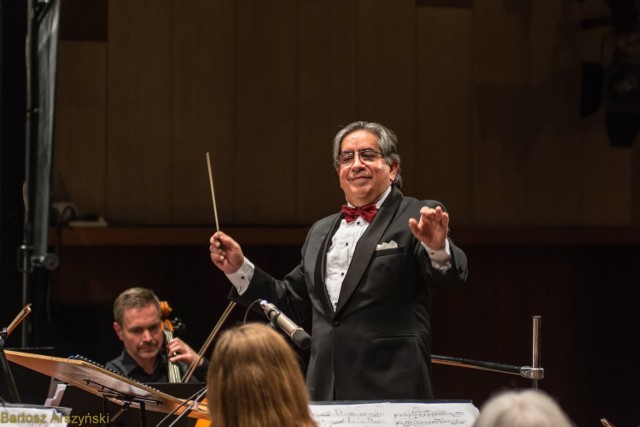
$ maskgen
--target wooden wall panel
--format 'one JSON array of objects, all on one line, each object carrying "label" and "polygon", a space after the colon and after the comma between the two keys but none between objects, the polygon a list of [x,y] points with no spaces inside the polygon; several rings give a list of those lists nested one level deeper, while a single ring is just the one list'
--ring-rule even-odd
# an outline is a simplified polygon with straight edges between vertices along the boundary
[{"label": "wooden wall panel", "polygon": [[[335,209],[342,199],[331,164],[330,141],[340,126],[357,119],[380,121],[398,132],[406,194],[442,200],[456,216],[456,225],[475,226],[510,225],[627,225],[637,217],[632,150],[609,147],[602,112],[579,120],[580,70],[582,59],[593,60],[603,34],[581,34],[576,27],[592,0],[580,5],[550,2],[475,3],[473,9],[415,5],[415,1],[352,0],[317,3],[310,0],[185,2],[128,2],[110,0],[104,69],[84,48],[62,46],[56,175],[72,184],[69,195],[82,211],[105,214],[112,224],[209,224],[213,220],[204,152],[211,151],[221,219],[224,224],[306,224]],[[107,95],[80,110],[73,102],[86,103],[104,87]],[[69,69],[83,71],[77,79],[64,77]],[[76,92],[78,85],[92,85]]]},{"label": "wooden wall panel", "polygon": [[[632,205],[633,196],[637,196],[638,181],[632,178],[637,169],[630,149],[614,147],[610,145],[605,123],[606,97],[604,97],[598,110],[586,117],[581,119],[578,133],[583,146],[581,162],[582,172],[581,181],[583,198],[581,202],[582,211],[578,221],[585,225],[614,225],[639,224],[640,221],[633,219],[633,212],[638,212]],[[582,61],[608,64],[612,59],[615,42],[611,39],[608,26],[601,26],[582,31],[579,48]],[[586,2],[582,15],[583,19],[591,19],[607,15],[608,9],[606,5],[595,2]],[[593,91],[605,92],[593,82],[588,87]]]},{"label": "wooden wall panel", "polygon": [[445,204],[451,214],[452,227],[473,222],[472,192],[474,183],[472,179],[473,157],[473,110],[474,100],[472,80],[472,32],[473,14],[472,9],[420,7],[417,14],[417,41],[416,55],[417,59],[416,122],[417,133],[413,166],[415,172],[412,176],[416,181],[416,197],[423,199],[436,199]]},{"label": "wooden wall panel", "polygon": [[60,41],[58,50],[56,140],[55,144],[53,177],[54,187],[52,198],[53,202],[71,201],[75,203],[78,215],[95,214],[104,214],[106,210],[106,195],[107,187],[105,158],[107,129],[106,124],[106,47],[105,43],[89,42],[76,42]]},{"label": "wooden wall panel", "polygon": [[168,2],[143,1],[109,1],[108,70],[108,140],[107,175],[109,216],[112,220],[146,224],[161,224],[171,221],[171,183],[173,178],[171,160],[172,94],[172,4]]},{"label": "wooden wall panel", "polygon": [[611,147],[606,134],[604,109],[594,115],[582,120],[580,132],[583,146],[581,163],[582,167],[581,192],[583,197],[581,201],[582,211],[576,221],[585,225],[626,225],[634,223],[632,202],[634,195],[638,195],[637,179],[634,186],[633,175],[638,165],[634,163],[631,149]]},{"label": "wooden wall panel", "polygon": [[[416,35],[415,30],[415,12],[416,8],[414,0],[400,0],[392,2],[381,0],[361,0],[358,4],[358,41],[357,74],[358,120],[375,121],[383,124],[393,130],[398,136],[403,164],[408,174],[413,173],[413,155],[415,140],[415,91],[416,87],[415,64]],[[404,191],[410,195],[414,190],[413,180],[408,177]]]},{"label": "wooden wall panel", "polygon": [[297,193],[297,162],[300,155],[296,138],[297,79],[296,72],[297,55],[296,46],[296,0],[284,0],[261,2],[243,0],[237,2],[236,77],[236,107],[237,157],[235,174],[236,190],[236,220],[240,223],[294,223],[297,217],[295,197]]},{"label": "wooden wall panel", "polygon": [[[596,111],[580,120],[577,132],[582,144],[581,159],[582,211],[578,221],[585,225],[613,225],[640,224],[640,221],[633,219],[633,212],[640,212],[632,206],[632,199],[638,195],[638,180],[631,177],[638,171],[637,166],[629,149],[611,147],[605,125],[606,98],[602,102]],[[612,60],[615,41],[610,36],[610,28],[605,25],[597,25],[581,30],[577,50],[581,60],[594,64],[608,64]],[[609,8],[606,3],[595,1],[587,1],[581,4],[579,14],[583,22],[591,22],[609,14]],[[591,92],[604,94],[603,87],[594,81],[589,81],[587,86]]]},{"label": "wooden wall panel", "polygon": [[131,248],[106,247],[104,248],[93,248],[89,251],[84,248],[74,248],[65,250],[61,257],[60,267],[55,273],[55,280],[63,285],[55,287],[55,299],[66,304],[107,304],[112,303],[120,292],[132,286],[142,286],[151,288],[160,293],[168,287],[168,273],[173,267],[167,259],[166,250],[139,247]]},{"label": "wooden wall panel", "polygon": [[580,85],[581,59],[575,54],[579,33],[567,31],[571,22],[576,20],[575,12],[569,3],[546,2],[533,4],[530,18],[528,43],[525,49],[529,52],[527,62],[530,93],[527,100],[529,112],[526,144],[529,158],[528,163],[526,223],[543,225],[554,224],[570,224],[574,218],[580,218],[582,196],[581,177],[582,158],[574,154],[583,151],[579,133],[579,105],[574,101],[580,98]]},{"label": "wooden wall panel", "polygon": [[203,0],[174,3],[173,56],[172,60],[173,80],[173,130],[171,142],[171,159],[173,174],[171,182],[172,209],[171,222],[181,224],[214,224],[214,218],[205,153],[210,153],[219,219],[222,224],[233,222],[235,214],[234,193],[235,156],[234,97],[235,84],[234,51],[235,21],[234,0],[216,1]]},{"label": "wooden wall panel", "polygon": [[332,160],[332,139],[341,127],[358,119],[357,113],[356,69],[357,53],[356,28],[353,24],[357,19],[357,0],[334,0],[319,2],[312,0],[304,0],[299,3],[298,106],[298,141],[300,153],[296,170],[299,181],[296,198],[299,223],[311,223],[323,216],[337,211],[339,206],[344,203],[344,198]]},{"label": "wooden wall panel", "polygon": [[474,224],[488,226],[500,224],[505,225],[521,224],[527,217],[528,166],[529,152],[531,146],[528,98],[530,94],[528,74],[528,33],[525,27],[529,21],[529,3],[509,3],[512,7],[508,11],[504,4],[485,2],[474,11],[473,82],[476,86],[476,92],[474,137],[473,168],[472,172],[473,188]]}]

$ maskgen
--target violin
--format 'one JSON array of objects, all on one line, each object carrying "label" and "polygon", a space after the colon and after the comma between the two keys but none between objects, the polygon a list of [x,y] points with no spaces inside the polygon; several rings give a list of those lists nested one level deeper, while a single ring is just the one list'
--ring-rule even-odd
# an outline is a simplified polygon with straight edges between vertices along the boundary
[{"label": "violin", "polygon": [[[172,321],[168,318],[172,311],[172,309],[167,301],[160,301],[161,312],[161,316],[165,347],[174,339],[174,331],[179,331],[184,330],[185,326],[180,319],[176,318]],[[168,379],[170,383],[182,383],[182,376],[178,364],[173,362],[168,361]]]}]

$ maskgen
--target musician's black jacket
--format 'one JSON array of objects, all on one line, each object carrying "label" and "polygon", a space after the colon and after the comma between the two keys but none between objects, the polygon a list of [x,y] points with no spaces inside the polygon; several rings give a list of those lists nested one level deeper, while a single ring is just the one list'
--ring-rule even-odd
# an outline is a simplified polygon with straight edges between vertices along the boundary
[{"label": "musician's black jacket", "polygon": [[[126,350],[123,350],[120,356],[106,363],[106,367],[132,379],[145,384],[152,383],[164,383],[168,382],[168,363],[166,355],[162,352],[158,352],[157,359],[156,368],[152,374],[147,374],[135,361]],[[205,383],[209,363],[207,359],[203,359],[203,364],[196,369],[189,382],[194,382]],[[183,363],[177,363],[183,376],[188,369],[187,365]]]}]

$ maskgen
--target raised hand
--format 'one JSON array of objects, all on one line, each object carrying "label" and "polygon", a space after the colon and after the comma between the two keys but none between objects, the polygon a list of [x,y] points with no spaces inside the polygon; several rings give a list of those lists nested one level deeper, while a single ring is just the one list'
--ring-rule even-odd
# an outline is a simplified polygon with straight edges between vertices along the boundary
[{"label": "raised hand", "polygon": [[430,248],[438,250],[444,248],[446,239],[448,233],[449,215],[439,206],[435,208],[425,207],[420,210],[420,220],[418,221],[412,217],[409,221],[409,226],[415,237]]},{"label": "raised hand", "polygon": [[210,241],[210,256],[213,263],[221,270],[227,274],[235,273],[243,264],[244,260],[244,256],[240,246],[233,238],[219,231],[211,236]]}]

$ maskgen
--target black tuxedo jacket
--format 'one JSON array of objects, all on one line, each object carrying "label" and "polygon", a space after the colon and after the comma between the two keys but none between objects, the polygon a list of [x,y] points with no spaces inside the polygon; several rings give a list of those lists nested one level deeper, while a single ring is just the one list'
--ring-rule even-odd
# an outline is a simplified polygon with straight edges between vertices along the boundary
[{"label": "black tuxedo jacket", "polygon": [[[430,314],[433,286],[463,283],[467,276],[466,255],[450,241],[452,267],[445,274],[433,268],[424,248],[412,234],[408,225],[409,217],[418,218],[421,206],[441,206],[437,201],[420,201],[403,195],[394,187],[368,228],[357,244],[349,269],[344,279],[336,310],[332,306],[324,282],[326,254],[342,218],[341,212],[317,221],[311,228],[302,249],[302,262],[282,280],[277,280],[257,268],[247,290],[240,298],[234,289],[231,296],[246,305],[260,298],[273,303],[296,322],[303,322],[310,314],[312,323],[312,346],[306,380],[312,401],[344,400],[433,399],[431,383],[431,335]],[[394,240],[398,248],[376,250],[378,244]]]}]

